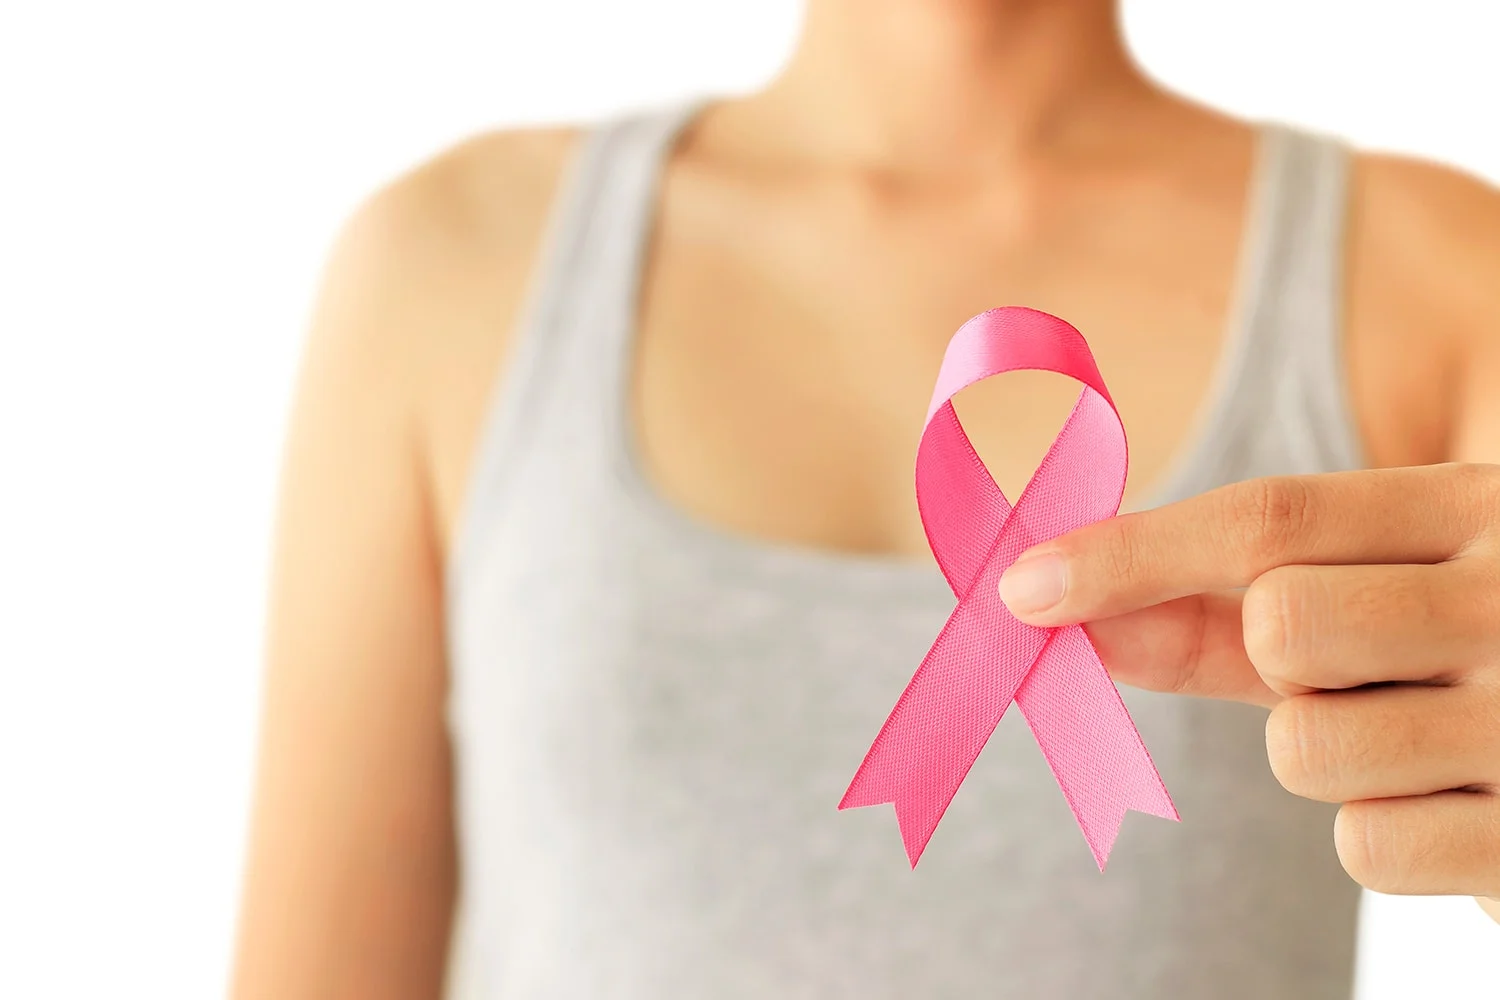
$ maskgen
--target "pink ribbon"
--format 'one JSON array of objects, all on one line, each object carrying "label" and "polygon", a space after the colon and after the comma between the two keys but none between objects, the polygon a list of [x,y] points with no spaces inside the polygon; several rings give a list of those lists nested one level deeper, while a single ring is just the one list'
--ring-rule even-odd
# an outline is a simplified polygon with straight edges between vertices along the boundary
[{"label": "pink ribbon", "polygon": [[[1037,310],[1009,307],[987,311],[963,324],[946,348],[915,463],[917,500],[929,544],[959,602],[878,734],[840,804],[839,809],[893,803],[907,853],[913,868],[965,776],[1012,700],[1019,705],[1102,871],[1128,808],[1177,821],[1177,811],[1114,685],[1082,627],[1040,628],[1023,624],[1011,614],[997,593],[1002,572],[1029,547],[1117,513],[1126,481],[1127,447],[1122,424],[1083,336],[1067,322]],[[1024,369],[1052,371],[1074,378],[1084,386],[1074,409],[1013,508],[998,488],[963,431],[950,399],[963,388],[996,374]]]}]

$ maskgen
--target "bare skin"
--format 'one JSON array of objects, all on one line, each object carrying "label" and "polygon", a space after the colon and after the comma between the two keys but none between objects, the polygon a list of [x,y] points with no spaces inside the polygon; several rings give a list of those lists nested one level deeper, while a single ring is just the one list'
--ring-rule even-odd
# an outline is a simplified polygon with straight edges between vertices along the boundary
[{"label": "bare skin", "polygon": [[[711,106],[682,138],[669,164],[642,301],[632,417],[651,483],[685,512],[730,532],[823,548],[929,559],[910,491],[912,444],[946,337],[968,316],[995,304],[1028,304],[1066,317],[1087,334],[1130,429],[1133,472],[1126,503],[1144,504],[1181,447],[1218,358],[1232,300],[1254,130],[1153,88],[1124,56],[1108,0],[1061,5],[1021,0],[812,0],[801,45],[783,75],[761,95]],[[333,254],[309,339],[286,460],[273,585],[263,739],[234,989],[237,999],[438,997],[457,882],[449,749],[441,710],[446,691],[441,581],[484,408],[505,360],[554,193],[577,136],[560,131],[487,135],[459,146],[377,194],[348,226]],[[1500,459],[1500,194],[1443,167],[1365,155],[1355,163],[1345,304],[1349,384],[1367,451],[1377,467]],[[1022,485],[1055,432],[1075,390],[1060,380],[1009,378],[1002,393],[978,391],[959,401],[968,428],[1003,488]]]}]

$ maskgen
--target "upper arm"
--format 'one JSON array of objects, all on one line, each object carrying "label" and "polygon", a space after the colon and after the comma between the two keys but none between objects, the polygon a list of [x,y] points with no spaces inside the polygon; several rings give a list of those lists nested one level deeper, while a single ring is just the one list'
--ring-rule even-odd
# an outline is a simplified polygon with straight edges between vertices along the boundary
[{"label": "upper arm", "polygon": [[1446,171],[1431,180],[1429,195],[1443,223],[1441,238],[1434,240],[1426,267],[1432,274],[1432,312],[1435,322],[1452,325],[1461,358],[1457,379],[1451,458],[1460,461],[1500,463],[1500,190],[1465,176]]},{"label": "upper arm", "polygon": [[1355,347],[1355,372],[1390,374],[1366,380],[1368,425],[1386,421],[1390,437],[1417,427],[1432,428],[1417,438],[1431,444],[1396,456],[1407,459],[1500,462],[1500,191],[1478,179],[1447,167],[1396,157],[1363,157],[1356,174],[1363,193],[1355,219],[1351,266],[1354,279],[1353,327],[1373,333]]},{"label": "upper arm", "polygon": [[437,997],[455,877],[448,753],[441,720],[444,693],[439,581],[417,439],[409,344],[399,330],[400,258],[401,192],[390,192],[364,209],[342,237],[331,262],[304,355],[285,450],[275,538],[257,784],[234,989],[239,1000],[312,997]]},{"label": "upper arm", "polygon": [[1476,198],[1463,263],[1455,263],[1455,268],[1463,268],[1467,291],[1459,296],[1466,360],[1460,384],[1459,409],[1453,458],[1460,461],[1500,463],[1500,192],[1488,188]]},{"label": "upper arm", "polygon": [[364,206],[339,237],[326,272],[301,365],[283,462],[274,549],[259,760],[233,992],[237,1000],[436,998],[441,991],[456,881],[450,754],[445,724],[446,675],[442,588],[444,544],[482,405],[500,355],[541,217],[536,186],[519,183],[536,172],[535,141],[501,136],[470,143],[399,180]]}]

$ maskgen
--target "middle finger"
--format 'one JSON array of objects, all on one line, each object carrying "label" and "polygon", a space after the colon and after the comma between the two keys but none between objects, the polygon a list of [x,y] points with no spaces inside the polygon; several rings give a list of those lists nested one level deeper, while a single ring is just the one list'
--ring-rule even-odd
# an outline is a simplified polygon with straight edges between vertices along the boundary
[{"label": "middle finger", "polygon": [[1272,689],[1287,696],[1318,690],[1351,688],[1370,683],[1397,681],[1449,681],[1455,679],[1481,651],[1497,612],[1493,588],[1479,560],[1459,559],[1434,565],[1284,566],[1263,574],[1247,589],[1242,610],[1245,648],[1250,661]]},{"label": "middle finger", "polygon": [[1493,691],[1473,685],[1450,687],[1398,685],[1352,691],[1311,693],[1287,699],[1273,709],[1266,725],[1267,748],[1273,774],[1291,793],[1330,803],[1427,794],[1450,789],[1494,786],[1500,778],[1493,751],[1493,730],[1500,721],[1500,699]]}]

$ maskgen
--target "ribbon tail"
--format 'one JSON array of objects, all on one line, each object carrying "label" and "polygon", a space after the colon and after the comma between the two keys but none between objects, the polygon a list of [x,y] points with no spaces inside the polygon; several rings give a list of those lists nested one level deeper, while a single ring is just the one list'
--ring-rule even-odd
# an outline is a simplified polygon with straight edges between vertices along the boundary
[{"label": "ribbon tail", "polygon": [[992,582],[960,601],[880,730],[841,801],[839,809],[894,803],[906,853],[914,868],[944,812],[1048,641],[1048,631],[1022,624],[1003,609]]},{"label": "ribbon tail", "polygon": [[[839,804],[839,809],[853,808],[890,803],[894,806],[903,845],[911,867],[915,868],[922,853],[962,781],[962,775],[955,781],[935,785],[912,783],[885,784],[862,777],[867,771],[862,767]],[[873,747],[866,759],[867,766],[877,755]],[[874,759],[872,770],[880,770],[881,761]]]},{"label": "ribbon tail", "polygon": [[1073,812],[1100,870],[1104,870],[1127,810],[1134,810],[1178,822],[1179,815],[1116,687],[1083,629],[1077,625],[1055,630],[1015,697]]}]

